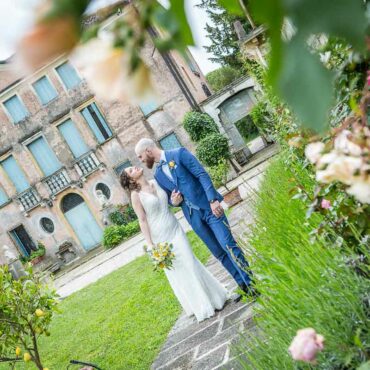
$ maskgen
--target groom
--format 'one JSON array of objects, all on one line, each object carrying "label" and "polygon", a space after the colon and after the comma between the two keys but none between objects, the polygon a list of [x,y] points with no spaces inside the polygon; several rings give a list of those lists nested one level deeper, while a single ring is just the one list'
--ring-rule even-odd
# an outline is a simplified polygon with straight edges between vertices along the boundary
[{"label": "groom", "polygon": [[238,246],[232,234],[226,217],[220,202],[224,199],[215,189],[208,174],[195,156],[183,147],[175,150],[164,151],[158,148],[153,140],[144,138],[137,143],[135,150],[138,157],[148,168],[152,169],[156,161],[155,179],[168,195],[169,203],[173,206],[181,206],[184,214],[190,225],[207,246],[215,257],[219,260],[235,280],[241,289],[249,295],[255,296],[256,292],[251,285],[252,277],[243,253]]}]

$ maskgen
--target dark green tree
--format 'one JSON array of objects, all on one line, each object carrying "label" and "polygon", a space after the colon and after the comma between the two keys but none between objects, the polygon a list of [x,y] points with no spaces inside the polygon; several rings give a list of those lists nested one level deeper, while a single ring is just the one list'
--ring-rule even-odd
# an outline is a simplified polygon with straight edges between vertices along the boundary
[{"label": "dark green tree", "polygon": [[210,23],[206,23],[205,29],[207,33],[207,36],[212,43],[208,46],[204,46],[205,50],[213,56],[208,59],[214,62],[219,63],[224,66],[227,65],[238,68],[242,68],[243,64],[239,59],[239,50],[238,39],[234,29],[233,23],[239,19],[247,33],[252,29],[244,17],[240,17],[230,14],[223,8],[219,6],[217,0],[201,0],[197,6],[206,11],[210,19]]},{"label": "dark green tree", "polygon": [[242,76],[242,70],[238,69],[228,66],[223,66],[213,71],[208,73],[205,77],[208,83],[212,87],[213,92],[217,92],[238,78]]}]

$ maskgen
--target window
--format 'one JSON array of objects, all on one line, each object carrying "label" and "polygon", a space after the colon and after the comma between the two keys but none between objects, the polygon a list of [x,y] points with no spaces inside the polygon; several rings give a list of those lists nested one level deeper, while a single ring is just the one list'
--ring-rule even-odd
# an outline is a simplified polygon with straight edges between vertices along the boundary
[{"label": "window", "polygon": [[92,104],[83,109],[81,112],[86,121],[93,132],[99,143],[102,143],[112,136],[112,132],[101,113],[95,103]]},{"label": "window", "polygon": [[115,167],[114,170],[117,175],[120,176],[120,175],[124,169],[129,167],[132,166],[131,162],[128,160],[124,162]]},{"label": "window", "polygon": [[49,176],[57,171],[62,167],[56,156],[49,146],[44,137],[40,137],[34,141],[27,146],[30,151],[37,162],[40,168],[45,176]]},{"label": "window", "polygon": [[49,218],[45,217],[42,217],[40,220],[40,225],[43,231],[44,231],[49,234],[51,234],[53,233],[55,228],[54,225],[53,221]]},{"label": "window", "polygon": [[74,157],[78,158],[89,151],[89,149],[81,135],[74,122],[70,118],[68,120],[59,125],[58,128],[61,134],[67,143]]},{"label": "window", "polygon": [[5,192],[1,187],[0,190],[0,207],[5,204],[9,202],[9,199]]},{"label": "window", "polygon": [[199,76],[199,71],[195,64],[194,64],[193,60],[190,56],[186,55],[185,60],[190,70],[194,73]]},{"label": "window", "polygon": [[163,150],[169,150],[178,148],[182,146],[174,133],[172,133],[167,136],[163,138],[160,140],[160,144]]},{"label": "window", "polygon": [[56,98],[58,95],[55,89],[49,80],[45,75],[34,83],[33,84],[35,91],[39,98],[42,104],[45,105]]},{"label": "window", "polygon": [[26,257],[29,257],[32,252],[37,250],[37,248],[34,242],[25,229],[23,225],[21,225],[10,231],[10,234],[17,246],[22,255]]},{"label": "window", "polygon": [[18,123],[24,119],[28,116],[28,112],[26,108],[23,104],[20,99],[17,95],[14,95],[14,96],[4,102],[4,104],[6,108],[14,123]]},{"label": "window", "polygon": [[66,88],[71,89],[79,84],[81,80],[73,66],[68,62],[63,63],[63,64],[56,68],[56,70]]},{"label": "window", "polygon": [[7,175],[12,182],[16,189],[18,193],[20,193],[26,190],[30,187],[28,180],[26,178],[24,173],[16,161],[13,156],[9,156],[9,157],[2,161],[0,163]]},{"label": "window", "polygon": [[151,113],[154,111],[158,108],[158,104],[154,101],[146,101],[148,102],[142,103],[140,104],[140,108],[145,116],[149,115]]},{"label": "window", "polygon": [[84,202],[83,198],[79,195],[75,193],[68,193],[63,199],[61,203],[62,212],[65,213],[66,213],[79,205],[84,203]]},{"label": "window", "polygon": [[102,191],[103,195],[109,200],[111,196],[111,193],[110,189],[106,184],[102,183],[98,183],[95,188],[95,191],[99,190]]}]

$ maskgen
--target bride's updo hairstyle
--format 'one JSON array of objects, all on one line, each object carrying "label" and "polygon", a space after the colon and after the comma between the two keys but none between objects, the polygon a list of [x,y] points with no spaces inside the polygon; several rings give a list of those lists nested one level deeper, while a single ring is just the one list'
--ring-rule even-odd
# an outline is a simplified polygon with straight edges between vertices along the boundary
[{"label": "bride's updo hairstyle", "polygon": [[134,191],[140,191],[141,187],[140,186],[135,180],[130,177],[128,173],[127,173],[124,168],[120,175],[120,183],[124,190],[125,189],[131,196],[131,192]]}]

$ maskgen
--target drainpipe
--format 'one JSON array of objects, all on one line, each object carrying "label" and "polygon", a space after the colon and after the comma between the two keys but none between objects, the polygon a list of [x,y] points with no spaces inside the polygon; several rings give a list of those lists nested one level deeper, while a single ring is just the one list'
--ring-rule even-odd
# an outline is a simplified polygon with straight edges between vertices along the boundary
[{"label": "drainpipe", "polygon": [[[169,53],[165,52],[160,52],[161,55],[170,72],[173,76],[185,97],[192,109],[199,110],[198,104],[182,77],[175,64]],[[158,37],[157,31],[152,27],[148,27],[148,32],[152,38]]]}]

